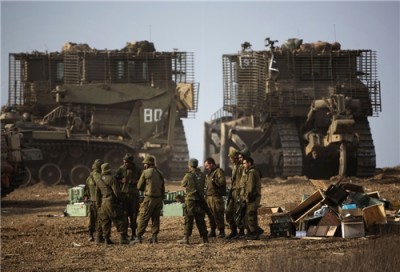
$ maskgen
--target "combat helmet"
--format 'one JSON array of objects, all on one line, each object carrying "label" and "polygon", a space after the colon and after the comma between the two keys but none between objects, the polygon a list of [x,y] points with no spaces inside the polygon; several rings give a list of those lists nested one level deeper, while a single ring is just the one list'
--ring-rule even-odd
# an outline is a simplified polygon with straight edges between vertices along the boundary
[{"label": "combat helmet", "polygon": [[234,148],[231,148],[228,155],[230,158],[233,158],[240,152]]},{"label": "combat helmet", "polygon": [[192,158],[188,161],[188,165],[194,168],[196,168],[198,165],[198,160],[194,158]]},{"label": "combat helmet", "polygon": [[101,166],[104,162],[100,159],[96,159],[93,164],[92,167],[93,170],[97,170],[98,169],[99,171]]},{"label": "combat helmet", "polygon": [[145,164],[149,164],[154,165],[155,163],[154,157],[150,156],[149,156],[145,158],[142,163]]},{"label": "combat helmet", "polygon": [[246,147],[244,148],[240,151],[238,152],[243,155],[243,157],[247,158],[250,157],[251,154],[248,148]]},{"label": "combat helmet", "polygon": [[111,172],[111,167],[110,169],[109,163],[103,163],[101,166],[102,175],[103,174],[107,174]]},{"label": "combat helmet", "polygon": [[123,160],[129,162],[129,163],[133,163],[134,159],[133,155],[129,153],[127,153],[123,158]]}]

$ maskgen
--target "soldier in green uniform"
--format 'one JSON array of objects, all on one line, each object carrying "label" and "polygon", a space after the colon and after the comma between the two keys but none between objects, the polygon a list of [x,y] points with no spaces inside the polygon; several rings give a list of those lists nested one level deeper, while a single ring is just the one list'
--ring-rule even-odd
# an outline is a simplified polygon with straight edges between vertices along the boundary
[{"label": "soldier in green uniform", "polygon": [[127,234],[127,219],[122,209],[120,204],[122,200],[122,196],[119,185],[115,178],[111,174],[111,170],[108,162],[101,165],[102,174],[101,178],[97,184],[97,203],[100,210],[99,214],[102,225],[103,234],[105,239],[105,244],[114,244],[110,239],[111,233],[111,227],[113,223],[116,226],[117,230],[120,234],[120,244],[128,244],[129,242]]},{"label": "soldier in green uniform", "polygon": [[88,216],[89,220],[88,226],[89,232],[89,241],[94,241],[94,233],[97,232],[96,239],[96,243],[103,243],[104,241],[101,225],[100,221],[98,217],[97,194],[97,183],[101,176],[101,166],[103,163],[103,161],[97,158],[92,165],[92,171],[86,181],[84,192],[84,199],[86,203],[88,203],[89,208],[89,212]]},{"label": "soldier in green uniform", "polygon": [[259,240],[259,236],[265,231],[258,226],[258,208],[260,204],[261,198],[261,178],[259,170],[254,168],[254,162],[252,158],[248,157],[243,159],[244,171],[244,175],[241,180],[240,191],[240,195],[241,201],[246,204],[245,222],[248,232],[245,237],[245,239],[250,240]]},{"label": "soldier in green uniform", "polygon": [[130,244],[142,243],[142,237],[145,232],[147,226],[150,219],[152,220],[152,226],[151,230],[152,234],[151,243],[157,243],[158,241],[157,236],[160,230],[160,216],[163,205],[163,201],[165,192],[165,187],[163,174],[159,171],[155,165],[154,157],[146,157],[143,162],[144,166],[144,170],[141,175],[141,176],[137,185],[138,190],[144,192],[144,199],[141,205],[140,210],[138,222],[138,226],[137,237]]},{"label": "soldier in green uniform", "polygon": [[239,232],[237,236],[232,238],[237,239],[241,238],[245,235],[244,231],[245,227],[245,221],[244,223],[246,207],[245,203],[241,202],[240,197],[240,190],[241,182],[242,178],[245,178],[245,169],[243,164],[243,160],[246,158],[250,157],[250,153],[248,149],[246,148],[245,148],[237,152],[238,164],[237,172],[236,173],[236,178],[235,184],[237,188],[236,196],[235,211],[234,218],[236,226],[239,228]]},{"label": "soldier in green uniform", "polygon": [[[225,222],[224,218],[225,212],[225,205],[223,197],[226,195],[226,184],[225,173],[221,168],[217,166],[213,158],[207,158],[204,163],[204,167],[208,170],[208,174],[206,176],[206,195],[207,197],[206,202],[212,213],[216,224],[219,231],[218,238],[225,238]],[[209,235],[209,237],[216,237],[216,228],[211,228]]]},{"label": "soldier in green uniform", "polygon": [[182,182],[181,180],[181,185],[186,188],[185,207],[185,216],[184,235],[184,239],[177,241],[182,244],[189,244],[189,238],[192,234],[194,220],[195,220],[199,233],[203,240],[203,243],[208,243],[208,237],[207,228],[205,222],[205,215],[204,204],[206,204],[204,198],[205,179],[205,175],[198,167],[198,159],[191,158],[188,163],[189,172],[184,175]]},{"label": "soldier in green uniform", "polygon": [[[238,199],[239,201],[240,185],[240,181],[243,171],[242,160],[239,160],[239,154],[242,155],[236,149],[232,149],[229,153],[229,158],[232,164],[231,188],[230,188],[227,201],[226,212],[226,219],[232,232],[225,239],[231,239],[238,236],[238,235],[243,236],[244,234],[244,225],[239,223],[239,227],[235,220],[236,212],[238,209],[239,204]],[[238,232],[238,226],[240,230],[238,234]]]},{"label": "soldier in green uniform", "polygon": [[131,229],[131,240],[134,240],[136,236],[137,222],[137,217],[139,209],[139,192],[137,188],[137,184],[140,176],[140,172],[138,168],[135,164],[133,155],[128,153],[124,156],[123,160],[124,164],[120,166],[116,173],[115,178],[119,181],[123,198],[123,207],[127,217],[128,225]]}]

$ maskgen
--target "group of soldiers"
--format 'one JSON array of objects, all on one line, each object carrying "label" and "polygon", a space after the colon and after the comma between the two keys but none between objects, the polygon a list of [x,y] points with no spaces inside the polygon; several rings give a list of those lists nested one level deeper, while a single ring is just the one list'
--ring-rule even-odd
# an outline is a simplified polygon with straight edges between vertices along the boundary
[{"label": "group of soldiers", "polygon": [[[188,161],[188,171],[184,176],[181,182],[186,191],[184,202],[185,215],[184,236],[178,243],[189,244],[195,222],[203,243],[209,243],[208,238],[213,237],[228,239],[237,239],[258,240],[264,230],[258,226],[257,211],[261,198],[261,174],[254,166],[254,162],[247,150],[230,150],[229,155],[232,167],[231,187],[227,190],[226,174],[215,162],[213,158],[207,158],[204,163],[207,174],[200,170],[198,160],[193,158]],[[152,219],[150,243],[158,243],[157,236],[160,230],[160,217],[163,206],[165,187],[163,174],[156,167],[154,157],[146,157],[143,161],[143,169],[136,167],[132,154],[125,154],[122,164],[113,176],[109,164],[98,159],[94,161],[91,174],[87,179],[84,194],[85,198],[89,203],[89,240],[98,243],[113,244],[110,238],[111,234],[111,226],[114,225],[120,235],[120,244],[134,244],[141,243],[150,219]],[[229,235],[225,235],[225,222],[227,222],[231,231]],[[140,197],[139,190],[144,195],[143,201],[139,201]],[[206,223],[206,214],[210,225],[209,232]],[[128,236],[129,226],[132,234]]]}]

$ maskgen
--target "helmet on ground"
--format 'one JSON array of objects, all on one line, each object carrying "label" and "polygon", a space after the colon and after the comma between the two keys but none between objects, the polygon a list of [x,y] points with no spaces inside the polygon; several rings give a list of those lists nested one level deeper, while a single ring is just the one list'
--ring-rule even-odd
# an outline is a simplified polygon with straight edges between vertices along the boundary
[{"label": "helmet on ground", "polygon": [[198,160],[194,158],[192,158],[188,161],[188,165],[194,168],[196,168],[198,165]]},{"label": "helmet on ground", "polygon": [[150,156],[149,156],[145,158],[142,163],[145,164],[150,164],[154,165],[155,164],[154,157]]},{"label": "helmet on ground", "polygon": [[101,168],[102,174],[106,174],[111,172],[111,167],[110,169],[109,163],[103,163],[101,166]]}]

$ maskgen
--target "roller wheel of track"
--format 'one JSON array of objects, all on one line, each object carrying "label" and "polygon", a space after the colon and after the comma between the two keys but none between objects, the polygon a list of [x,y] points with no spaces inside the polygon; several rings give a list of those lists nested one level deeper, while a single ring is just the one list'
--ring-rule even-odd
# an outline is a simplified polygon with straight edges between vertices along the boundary
[{"label": "roller wheel of track", "polygon": [[83,184],[87,183],[86,182],[87,177],[90,175],[90,170],[87,166],[80,164],[78,165],[76,165],[71,169],[69,177],[70,183],[71,184],[75,186]]},{"label": "roller wheel of track", "polygon": [[62,179],[62,172],[60,168],[57,164],[51,163],[47,163],[43,165],[42,165],[39,170],[39,179],[48,185],[56,185],[60,183]]},{"label": "roller wheel of track", "polygon": [[33,182],[33,176],[32,172],[30,168],[26,166],[24,166],[22,170],[22,177],[20,187],[25,187],[29,185]]}]

